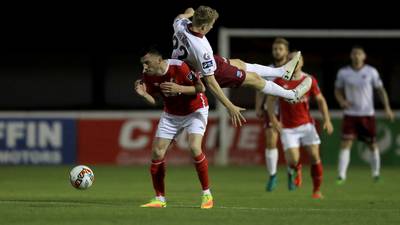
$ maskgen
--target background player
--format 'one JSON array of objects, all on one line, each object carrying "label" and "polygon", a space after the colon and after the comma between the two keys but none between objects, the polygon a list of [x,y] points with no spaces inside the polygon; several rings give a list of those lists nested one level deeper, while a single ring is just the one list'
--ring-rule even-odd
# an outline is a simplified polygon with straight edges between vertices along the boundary
[{"label": "background player", "polygon": [[[240,111],[245,110],[234,105],[224,94],[221,87],[228,87],[232,88],[244,86],[250,87],[264,93],[280,96],[289,99],[297,100],[306,92],[310,89],[311,79],[306,79],[292,90],[287,90],[269,81],[262,79],[259,75],[277,77],[282,77],[285,79],[290,79],[300,56],[300,51],[294,59],[281,68],[273,68],[255,64],[248,64],[239,60],[229,60],[213,54],[213,51],[205,35],[210,31],[219,15],[216,10],[206,6],[200,6],[195,11],[191,8],[186,9],[184,13],[177,16],[174,21],[173,25],[174,29],[172,58],[180,59],[188,63],[191,68],[202,75],[209,89],[216,97],[228,110],[234,125],[240,125],[245,120]],[[192,22],[188,19],[193,17]]]},{"label": "background player", "polygon": [[372,176],[375,181],[379,181],[380,171],[380,156],[379,149],[376,142],[376,129],[373,96],[373,88],[377,89],[380,98],[384,106],[386,117],[392,121],[394,120],[394,115],[392,111],[386,91],[380,78],[378,71],[373,67],[365,63],[366,54],[363,48],[359,46],[352,47],[350,55],[351,61],[351,65],[341,68],[338,72],[335,84],[335,97],[339,104],[344,110],[344,116],[342,124],[342,134],[341,149],[339,154],[338,173],[337,184],[343,184],[346,178],[347,169],[350,161],[350,151],[354,139],[356,138],[366,143],[370,151],[370,161]]},{"label": "background player", "polygon": [[[266,184],[266,191],[273,191],[277,184],[277,168],[279,156],[277,146],[278,134],[277,130],[273,128],[268,115],[266,111],[267,106],[266,103],[266,95],[261,92],[256,92],[256,103],[255,108],[257,117],[264,119],[265,137],[266,146],[265,153],[265,158],[266,166],[269,178]],[[274,62],[269,66],[274,67],[280,67],[284,65],[288,60],[289,48],[289,43],[286,39],[282,38],[276,38],[272,45],[272,54]],[[278,115],[279,109],[278,103],[276,100],[275,109],[275,114]]]},{"label": "background player", "polygon": [[[193,157],[198,176],[203,190],[201,208],[213,208],[213,199],[209,188],[208,169],[208,163],[206,157],[202,152],[201,146],[204,133],[207,125],[208,109],[208,101],[204,94],[205,88],[198,77],[190,69],[183,61],[177,60],[163,60],[161,54],[154,50],[149,50],[141,59],[144,74],[143,79],[135,82],[135,90],[144,100],[150,104],[155,105],[155,94],[160,94],[164,102],[164,111],[160,119],[152,147],[152,161],[150,170],[156,197],[148,203],[140,207],[156,207],[154,208],[166,207],[164,180],[166,170],[164,157],[167,150],[172,141],[182,130],[186,129],[188,133],[189,148]],[[169,90],[172,82],[179,86],[181,93],[174,93]],[[169,82],[169,87],[164,87],[163,82]]]},{"label": "background player", "polygon": [[[280,98],[279,100],[280,112],[280,123],[275,116],[275,103],[276,97],[272,96],[267,96],[267,110],[274,128],[280,131],[280,136],[283,146],[288,166],[289,190],[295,190],[295,185],[300,186],[302,181],[299,165],[300,153],[300,146],[304,147],[311,157],[311,174],[313,182],[313,192],[312,197],[317,199],[322,198],[320,187],[322,182],[323,170],[319,152],[320,139],[314,125],[314,119],[310,116],[309,105],[310,97],[314,97],[318,104],[319,111],[321,112],[323,119],[323,127],[330,135],[333,131],[333,127],[331,122],[327,104],[325,99],[319,89],[317,80],[312,76],[312,85],[309,91],[301,98],[300,102],[292,104]],[[286,81],[279,78],[275,80],[276,83],[288,88],[295,86],[309,75],[302,71],[303,63],[302,57],[297,66],[291,81]],[[293,53],[288,56],[293,58]],[[295,179],[297,174],[297,181]]]}]

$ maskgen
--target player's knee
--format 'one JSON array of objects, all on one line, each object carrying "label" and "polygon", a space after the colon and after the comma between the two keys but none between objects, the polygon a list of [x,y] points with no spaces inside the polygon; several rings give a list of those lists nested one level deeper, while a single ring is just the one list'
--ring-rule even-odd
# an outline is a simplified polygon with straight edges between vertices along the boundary
[{"label": "player's knee", "polygon": [[257,74],[253,72],[247,72],[247,74],[245,80],[243,84],[245,86],[252,87],[258,90],[262,90],[264,88],[265,84],[265,80],[264,80]]},{"label": "player's knee", "polygon": [[152,150],[152,155],[153,159],[160,159],[164,158],[165,151],[165,147],[163,146],[154,146]]},{"label": "player's knee", "polygon": [[190,144],[189,145],[190,151],[191,151],[194,156],[195,156],[199,155],[202,151],[201,146],[197,145],[199,144],[192,143]]},{"label": "player's knee", "polygon": [[246,63],[243,61],[239,59],[230,59],[230,64],[240,69],[245,70],[246,70]]},{"label": "player's knee", "polygon": [[312,154],[311,157],[311,164],[316,164],[320,162],[321,161],[320,157],[318,153],[314,153],[316,154]]}]

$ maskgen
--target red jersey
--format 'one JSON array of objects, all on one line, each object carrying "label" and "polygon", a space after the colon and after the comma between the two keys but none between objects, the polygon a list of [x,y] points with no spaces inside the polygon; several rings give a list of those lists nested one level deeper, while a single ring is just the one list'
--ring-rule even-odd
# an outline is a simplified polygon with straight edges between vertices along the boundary
[{"label": "red jersey", "polygon": [[193,86],[195,82],[199,79],[199,76],[192,72],[187,64],[180,60],[168,59],[168,68],[166,74],[159,76],[143,74],[143,80],[146,86],[148,93],[153,96],[158,93],[162,96],[164,104],[164,111],[171,114],[180,116],[187,115],[195,111],[200,108],[208,106],[208,101],[204,93],[198,93],[194,95],[189,95],[179,94],[166,96],[161,92],[160,84],[164,82],[173,82],[180,85],[187,86]]},{"label": "red jersey", "polygon": [[[309,76],[312,78],[312,84],[310,90],[301,98],[300,102],[295,104],[291,104],[283,99],[284,98],[279,98],[280,114],[280,120],[282,124],[283,128],[293,128],[309,123],[313,123],[314,121],[310,114],[309,107],[309,100],[312,95],[314,97],[320,93],[320,91],[317,80],[313,76]],[[287,89],[294,89],[298,85],[305,79],[307,74],[302,72],[302,76],[300,80],[296,80],[286,81],[281,78],[277,78],[274,82],[283,87]]]}]

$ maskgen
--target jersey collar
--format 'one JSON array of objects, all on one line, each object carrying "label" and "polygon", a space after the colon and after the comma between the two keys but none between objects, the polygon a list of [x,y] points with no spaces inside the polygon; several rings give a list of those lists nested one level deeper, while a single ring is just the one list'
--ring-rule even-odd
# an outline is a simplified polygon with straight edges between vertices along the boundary
[{"label": "jersey collar", "polygon": [[205,36],[203,34],[193,31],[190,29],[192,26],[192,24],[188,24],[187,27],[188,31],[193,35],[200,38],[202,38]]}]

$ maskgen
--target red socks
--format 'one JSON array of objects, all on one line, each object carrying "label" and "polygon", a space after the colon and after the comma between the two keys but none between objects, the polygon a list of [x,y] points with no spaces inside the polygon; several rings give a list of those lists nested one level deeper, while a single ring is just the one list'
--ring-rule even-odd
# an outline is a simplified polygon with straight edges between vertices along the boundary
[{"label": "red socks", "polygon": [[320,162],[317,164],[311,165],[311,174],[313,182],[313,192],[316,192],[320,190],[320,187],[322,182],[323,172],[323,168],[321,162]]},{"label": "red socks", "polygon": [[165,163],[164,159],[160,159],[162,160],[152,160],[150,171],[152,177],[153,187],[157,196],[165,196],[164,178],[165,176]]},{"label": "red socks", "polygon": [[202,190],[206,190],[209,189],[208,167],[208,162],[204,153],[201,153],[199,156],[195,157],[194,158],[194,162],[199,179],[202,187]]},{"label": "red socks", "polygon": [[[164,181],[166,169],[165,167],[165,163],[164,159],[160,159],[162,160],[152,160],[151,166],[150,167],[150,171],[152,178],[153,187],[157,196],[165,196],[165,188]],[[208,168],[208,162],[205,155],[202,152],[199,156],[195,157],[194,158],[194,162],[197,173],[202,187],[202,190],[206,190],[209,189]]]}]

